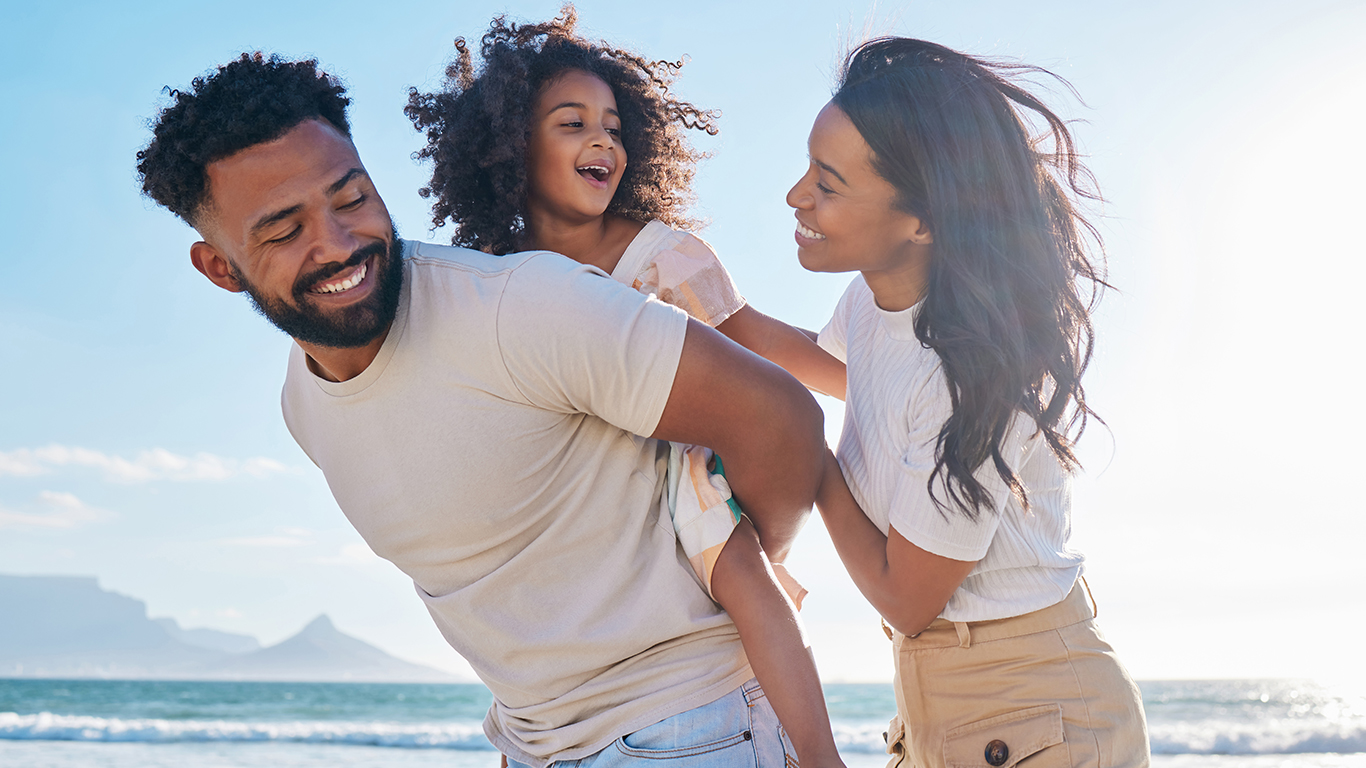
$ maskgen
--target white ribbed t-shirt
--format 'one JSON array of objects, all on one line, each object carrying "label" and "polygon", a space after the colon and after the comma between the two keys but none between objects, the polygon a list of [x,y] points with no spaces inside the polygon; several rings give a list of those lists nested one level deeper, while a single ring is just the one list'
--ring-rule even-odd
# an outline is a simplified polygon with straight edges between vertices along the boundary
[{"label": "white ribbed t-shirt", "polygon": [[[1002,453],[1026,489],[1031,509],[1026,513],[988,461],[975,475],[991,491],[996,501],[994,511],[983,511],[975,522],[955,510],[942,514],[932,502],[927,484],[934,469],[937,434],[951,413],[950,395],[939,357],[916,338],[913,325],[919,305],[897,313],[880,309],[861,275],[851,283],[819,338],[819,345],[848,365],[848,385],[844,425],[837,456],[856,502],[884,534],[894,527],[904,538],[931,553],[957,560],[979,562],[948,602],[940,617],[955,621],[979,621],[1016,616],[1053,605],[1066,597],[1082,569],[1083,556],[1067,546],[1070,530],[1070,479],[1028,416],[1019,413],[1007,434]],[[941,481],[935,493],[942,500],[949,499]]]}]

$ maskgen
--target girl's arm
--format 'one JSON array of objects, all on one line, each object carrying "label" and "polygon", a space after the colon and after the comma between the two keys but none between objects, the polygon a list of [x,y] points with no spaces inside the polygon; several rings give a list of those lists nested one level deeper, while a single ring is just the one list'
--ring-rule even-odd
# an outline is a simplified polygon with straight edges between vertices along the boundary
[{"label": "girl's arm", "polygon": [[845,398],[846,384],[845,365],[816,344],[816,334],[789,325],[756,310],[747,304],[716,327],[719,331],[740,345],[782,367],[810,389],[841,399]]},{"label": "girl's arm", "polygon": [[734,621],[750,665],[797,753],[802,768],[845,768],[836,748],[819,678],[794,606],[777,582],[755,532],[746,517],[741,519],[718,557],[712,576],[712,594]]},{"label": "girl's arm", "polygon": [[838,553],[856,586],[888,623],[904,635],[912,636],[922,631],[942,612],[950,597],[975,566],[977,562],[955,560],[930,553],[907,540],[892,528],[886,537],[864,513],[850,492],[837,461],[827,448],[823,476],[816,503]]}]

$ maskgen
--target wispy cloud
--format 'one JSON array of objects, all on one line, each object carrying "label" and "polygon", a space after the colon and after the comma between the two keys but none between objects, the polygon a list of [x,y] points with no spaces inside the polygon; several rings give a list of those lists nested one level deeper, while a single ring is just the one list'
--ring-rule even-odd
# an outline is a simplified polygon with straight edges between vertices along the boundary
[{"label": "wispy cloud", "polygon": [[24,448],[0,453],[0,476],[35,476],[49,473],[60,468],[74,467],[96,469],[109,481],[132,484],[160,480],[188,482],[201,481],[223,481],[239,476],[263,477],[292,471],[290,467],[269,458],[255,457],[242,460],[227,458],[203,452],[190,456],[182,456],[160,448],[141,451],[130,459],[87,448],[51,445],[34,449]]},{"label": "wispy cloud", "polygon": [[222,545],[267,548],[283,548],[304,546],[311,543],[312,531],[303,528],[285,527],[277,529],[275,533],[256,536],[227,538],[218,540]]},{"label": "wispy cloud", "polygon": [[38,496],[31,511],[24,512],[14,511],[0,507],[0,528],[21,528],[73,529],[88,523],[111,517],[112,513],[86,504],[74,495],[66,492],[43,491]]},{"label": "wispy cloud", "polygon": [[366,566],[383,562],[365,543],[354,543],[343,546],[337,555],[314,558],[311,562],[315,564],[351,566]]}]

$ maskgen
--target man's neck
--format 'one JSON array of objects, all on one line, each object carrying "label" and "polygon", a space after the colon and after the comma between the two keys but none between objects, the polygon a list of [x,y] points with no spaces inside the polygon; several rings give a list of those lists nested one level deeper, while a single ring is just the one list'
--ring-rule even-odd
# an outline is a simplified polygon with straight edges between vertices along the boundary
[{"label": "man's neck", "polygon": [[296,341],[306,354],[308,367],[310,371],[321,378],[334,382],[341,382],[349,380],[359,375],[373,362],[392,328],[392,323],[384,331],[372,341],[362,347],[348,348],[337,348]]}]

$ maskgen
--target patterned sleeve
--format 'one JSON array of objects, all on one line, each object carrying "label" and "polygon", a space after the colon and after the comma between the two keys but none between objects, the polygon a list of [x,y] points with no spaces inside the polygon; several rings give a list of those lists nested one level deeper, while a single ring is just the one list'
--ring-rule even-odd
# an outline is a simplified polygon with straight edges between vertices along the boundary
[{"label": "patterned sleeve", "polygon": [[694,235],[679,232],[680,236],[670,248],[657,252],[643,271],[635,277],[632,287],[643,293],[654,294],[662,301],[684,310],[692,317],[714,328],[744,306],[745,302],[734,282],[710,245]]}]

